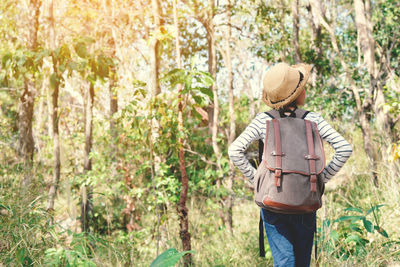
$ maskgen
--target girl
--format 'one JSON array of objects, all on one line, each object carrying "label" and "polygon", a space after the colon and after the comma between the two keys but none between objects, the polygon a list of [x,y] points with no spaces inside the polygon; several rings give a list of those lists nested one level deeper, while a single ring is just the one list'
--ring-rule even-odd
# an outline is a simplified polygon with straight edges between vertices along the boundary
[{"label": "girl", "polygon": [[[282,266],[286,267],[295,266],[309,266],[310,264],[314,233],[316,229],[316,212],[301,214],[283,214],[261,209],[261,214],[274,262],[274,266]],[[263,83],[263,92],[262,97],[264,102],[270,107],[280,112],[280,117],[291,116],[298,106],[304,105],[306,97],[305,86],[310,75],[312,65],[302,64],[291,66],[285,63],[278,63],[269,69],[264,76]],[[272,119],[267,113],[259,113],[246,128],[237,139],[233,142],[229,148],[228,153],[231,160],[238,169],[253,183],[256,170],[245,157],[245,151],[253,141],[260,140],[265,140],[266,128],[266,121]],[[310,111],[304,118],[305,119],[316,123],[319,132],[322,138],[330,144],[334,149],[335,153],[333,157],[321,174],[320,174],[325,182],[329,181],[340,169],[351,155],[352,149],[349,143],[336,131],[318,114]]]}]

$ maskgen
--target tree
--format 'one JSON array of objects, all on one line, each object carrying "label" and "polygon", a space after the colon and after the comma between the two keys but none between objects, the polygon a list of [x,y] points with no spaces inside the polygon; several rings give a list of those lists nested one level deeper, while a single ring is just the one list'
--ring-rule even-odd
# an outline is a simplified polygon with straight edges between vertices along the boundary
[{"label": "tree", "polygon": [[[18,144],[18,153],[22,156],[26,170],[26,174],[23,183],[25,185],[29,184],[31,177],[31,170],[33,166],[34,144],[32,127],[35,92],[35,83],[32,77],[24,76],[24,86],[23,91],[20,97],[19,111],[18,114],[19,119],[18,126],[19,131]],[[28,34],[29,32],[27,47],[32,52],[38,48],[38,35],[41,0],[30,0],[29,5],[29,15],[28,17],[29,21],[28,26],[29,27]]]},{"label": "tree", "polygon": [[[188,209],[186,206],[187,195],[188,191],[188,177],[186,172],[183,139],[181,135],[184,135],[183,120],[183,105],[182,84],[180,83],[177,85],[178,89],[178,96],[179,100],[178,105],[178,132],[180,136],[178,137],[179,159],[180,165],[181,179],[182,187],[180,195],[179,203],[177,208],[180,222],[180,237],[182,241],[183,249],[185,251],[191,250],[191,239],[189,231]],[[179,39],[179,25],[177,11],[177,4],[176,0],[173,0],[173,14],[174,18],[175,38],[176,56],[177,68],[180,69],[182,68],[181,59]],[[192,262],[191,254],[186,254],[184,258],[184,266],[191,266]]]},{"label": "tree", "polygon": [[298,16],[299,10],[299,1],[297,0],[292,0],[291,7],[292,14],[293,18],[293,40],[292,38],[294,49],[294,59],[295,63],[300,63],[301,61],[300,49],[299,44],[299,14]]},{"label": "tree", "polygon": [[377,172],[377,153],[373,143],[371,128],[370,123],[371,117],[370,113],[372,100],[372,94],[363,99],[360,96],[360,89],[357,85],[356,81],[353,79],[352,72],[344,57],[343,53],[340,51],[334,29],[327,23],[326,19],[322,16],[321,7],[319,1],[314,0],[310,0],[313,12],[315,11],[315,14],[319,19],[322,25],[328,32],[330,36],[332,46],[335,52],[339,58],[341,64],[345,72],[347,80],[350,84],[351,89],[356,102],[356,107],[361,128],[363,133],[364,145],[365,150],[370,160],[370,165],[374,182],[377,186],[378,179]]},{"label": "tree", "polygon": [[[228,91],[229,111],[229,118],[228,145],[232,144],[236,137],[236,128],[234,102],[234,95],[233,91],[234,89],[232,63],[231,43],[232,41],[232,27],[231,23],[232,9],[231,1],[228,0],[226,13],[227,19],[227,25],[224,37],[225,45],[225,51],[221,48],[219,49],[221,53],[228,73],[226,82]],[[229,231],[233,234],[233,186],[235,174],[234,170],[235,170],[233,163],[229,160],[229,175],[226,186],[228,190],[229,194],[226,200],[225,204],[227,211],[225,220],[227,221],[227,226]]]},{"label": "tree", "polygon": [[54,164],[53,179],[52,184],[49,191],[49,198],[48,205],[47,209],[51,211],[54,209],[54,200],[57,190],[60,177],[60,171],[61,167],[60,158],[60,141],[59,137],[58,100],[60,84],[60,80],[61,74],[59,70],[59,56],[65,56],[59,53],[56,56],[55,52],[56,42],[56,35],[54,21],[54,0],[52,0],[50,4],[49,16],[50,24],[50,48],[53,52],[52,53],[53,73],[50,78],[51,80],[50,84],[53,90],[52,101],[52,108],[53,108],[51,117],[52,125],[53,148]]}]

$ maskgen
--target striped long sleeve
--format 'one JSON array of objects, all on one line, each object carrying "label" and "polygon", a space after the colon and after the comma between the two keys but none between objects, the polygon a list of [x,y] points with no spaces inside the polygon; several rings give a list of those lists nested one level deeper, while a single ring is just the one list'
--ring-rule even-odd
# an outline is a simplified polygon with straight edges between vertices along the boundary
[{"label": "striped long sleeve", "polygon": [[[253,183],[254,177],[256,170],[249,162],[245,156],[245,152],[252,142],[260,139],[264,140],[266,132],[266,121],[271,119],[271,117],[265,113],[259,113],[246,128],[236,139],[230,146],[228,150],[228,155],[233,163],[243,174],[249,181]],[[336,174],[344,164],[350,156],[352,152],[352,148],[350,144],[335,130],[318,114],[313,112],[309,112],[304,119],[315,122],[323,140],[327,141],[333,148],[335,152],[334,156],[324,169],[321,175],[325,182],[326,182]]]}]

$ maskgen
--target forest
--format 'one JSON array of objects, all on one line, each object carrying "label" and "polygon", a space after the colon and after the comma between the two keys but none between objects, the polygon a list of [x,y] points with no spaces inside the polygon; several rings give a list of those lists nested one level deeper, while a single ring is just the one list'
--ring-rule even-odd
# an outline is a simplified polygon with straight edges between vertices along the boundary
[{"label": "forest", "polygon": [[[327,183],[322,208],[318,210],[314,251],[311,266],[400,266],[400,1],[394,0],[87,0],[0,0],[0,208],[0,266],[273,266],[272,254],[265,238],[266,256],[259,257],[259,208],[254,202],[253,186],[228,158],[228,147],[258,113],[269,110],[261,99],[262,78],[266,70],[278,62],[313,64],[307,88],[305,109],[318,113],[349,141],[354,152],[338,174]],[[249,161],[256,161],[259,147],[254,142],[246,152]],[[326,158],[328,162],[335,151],[325,143]]]}]

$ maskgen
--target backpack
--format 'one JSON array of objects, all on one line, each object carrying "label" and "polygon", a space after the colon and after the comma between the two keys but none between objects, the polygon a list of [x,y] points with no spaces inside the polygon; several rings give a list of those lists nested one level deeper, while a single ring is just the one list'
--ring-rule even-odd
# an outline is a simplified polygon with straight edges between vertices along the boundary
[{"label": "backpack", "polygon": [[260,207],[274,212],[290,214],[299,214],[313,212],[322,207],[322,195],[324,191],[324,183],[320,175],[325,167],[325,156],[321,137],[318,131],[316,123],[304,119],[308,112],[301,109],[296,109],[287,117],[281,112],[273,110],[266,113],[273,119],[266,122],[266,135],[263,148],[263,157],[255,175],[255,202]]}]

